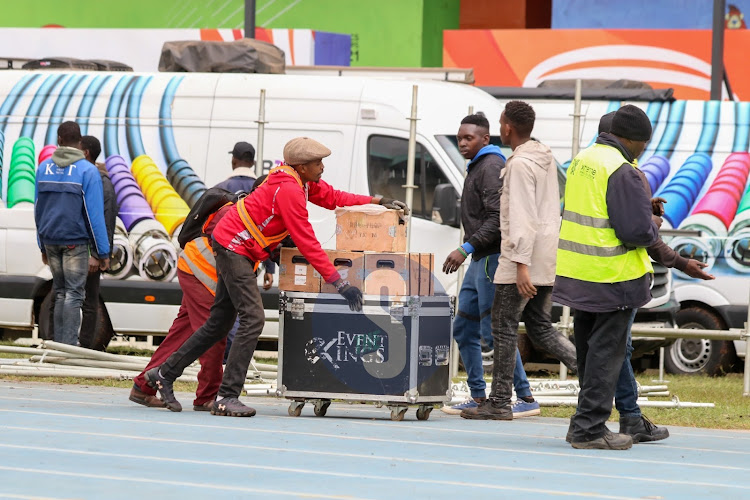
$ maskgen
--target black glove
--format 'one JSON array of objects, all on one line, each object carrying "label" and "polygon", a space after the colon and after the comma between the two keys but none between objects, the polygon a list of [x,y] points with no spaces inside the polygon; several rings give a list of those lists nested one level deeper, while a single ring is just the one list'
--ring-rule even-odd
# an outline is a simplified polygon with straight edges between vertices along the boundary
[{"label": "black glove", "polygon": [[409,215],[410,211],[409,207],[403,202],[393,199],[384,197],[380,199],[379,204],[385,208],[399,210],[403,210],[404,215]]},{"label": "black glove", "polygon": [[336,286],[338,293],[344,297],[347,301],[351,311],[362,311],[363,297],[362,292],[358,288],[353,286],[347,281],[340,281]]}]

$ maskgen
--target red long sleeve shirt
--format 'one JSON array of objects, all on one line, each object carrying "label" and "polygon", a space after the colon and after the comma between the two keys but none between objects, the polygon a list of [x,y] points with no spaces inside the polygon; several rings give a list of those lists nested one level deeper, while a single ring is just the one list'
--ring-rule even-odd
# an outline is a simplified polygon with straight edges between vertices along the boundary
[{"label": "red long sleeve shirt", "polygon": [[[293,176],[283,171],[279,171],[271,174],[266,182],[239,203],[244,203],[249,215],[264,235],[270,237],[288,231],[301,253],[329,284],[341,277],[326,255],[316,237],[308,218],[307,201],[330,210],[339,207],[368,204],[373,199],[369,196],[359,195],[337,190],[322,180],[315,183],[307,183],[303,190]],[[250,235],[241,221],[237,207],[233,205],[219,222],[213,232],[213,238],[224,247],[231,251],[247,257],[256,262],[268,259],[269,255]],[[278,244],[273,244],[269,250],[273,250]]]}]

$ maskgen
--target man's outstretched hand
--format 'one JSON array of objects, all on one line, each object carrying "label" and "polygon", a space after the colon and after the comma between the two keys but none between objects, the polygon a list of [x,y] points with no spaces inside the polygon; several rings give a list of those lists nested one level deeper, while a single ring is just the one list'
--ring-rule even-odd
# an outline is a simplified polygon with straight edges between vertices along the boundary
[{"label": "man's outstretched hand", "polygon": [[709,265],[694,259],[689,259],[688,264],[684,271],[687,275],[693,278],[705,280],[714,280],[715,276],[706,273],[703,269]]}]

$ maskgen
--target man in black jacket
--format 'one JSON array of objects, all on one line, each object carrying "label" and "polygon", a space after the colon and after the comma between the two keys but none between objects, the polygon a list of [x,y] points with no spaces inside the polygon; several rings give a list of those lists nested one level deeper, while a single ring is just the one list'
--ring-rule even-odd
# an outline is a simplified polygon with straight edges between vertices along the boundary
[{"label": "man in black jacket", "polygon": [[[94,349],[103,349],[105,345],[104,339],[97,339],[96,334],[99,317],[99,295],[101,271],[98,266],[94,269],[93,262],[90,257],[90,266],[85,288],[85,297],[82,307],[82,320],[79,341],[82,347]],[[95,163],[101,152],[101,146],[99,140],[92,136],[82,136],[81,145],[86,160],[97,166],[101,176],[103,192],[105,225],[111,250],[117,215],[119,209],[113,185],[103,164]]]},{"label": "man in black jacket", "polygon": [[[488,346],[492,348],[491,312],[494,296],[493,278],[497,267],[500,248],[499,212],[500,208],[500,172],[506,162],[498,146],[490,144],[489,123],[484,115],[474,114],[466,117],[462,120],[457,136],[459,151],[469,161],[461,199],[461,218],[465,233],[465,243],[449,254],[443,265],[443,272],[454,273],[471,253],[471,261],[460,287],[458,311],[454,323],[454,334],[467,374],[467,381],[471,397],[466,401],[457,405],[442,408],[448,414],[460,414],[462,410],[473,408],[486,399],[486,384],[483,377],[481,339],[484,338]],[[516,369],[514,373],[514,384],[518,400],[513,409],[515,418],[540,414],[539,404],[533,399],[520,356],[517,351]]]}]

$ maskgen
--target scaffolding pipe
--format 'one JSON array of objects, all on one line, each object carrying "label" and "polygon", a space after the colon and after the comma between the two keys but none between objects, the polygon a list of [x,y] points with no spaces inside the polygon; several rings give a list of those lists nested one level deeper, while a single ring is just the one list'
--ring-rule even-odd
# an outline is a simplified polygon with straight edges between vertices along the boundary
[{"label": "scaffolding pipe", "polygon": [[[671,401],[652,401],[639,399],[637,402],[640,407],[665,408],[714,408],[716,404],[712,403],[683,402],[676,398]],[[552,407],[563,406],[576,407],[578,403],[578,398],[540,398],[536,401],[543,407]]]},{"label": "scaffolding pipe", "polygon": [[[572,139],[571,158],[575,158],[579,152],[580,146],[580,120],[583,115],[581,114],[582,84],[581,79],[576,79],[574,99],[573,128]],[[570,308],[563,305],[562,318],[563,327],[561,332],[568,340],[570,337]],[[559,378],[563,381],[567,379],[567,367],[560,361],[560,369]]]},{"label": "scaffolding pipe", "polygon": [[264,128],[266,123],[265,118],[265,107],[266,89],[260,89],[259,112],[259,116],[256,122],[258,125],[258,129],[257,150],[255,168],[256,178],[263,175],[263,156],[264,150],[263,146],[264,142]]},{"label": "scaffolding pipe", "polygon": [[[412,210],[414,189],[418,187],[414,185],[415,165],[416,141],[417,109],[418,86],[413,84],[412,91],[412,102],[411,109],[409,134],[406,179],[406,184],[402,186],[406,190],[405,199],[405,204]],[[407,232],[406,251],[411,252],[410,248],[412,227],[411,220],[407,225]]]},{"label": "scaffolding pipe", "polygon": [[0,352],[16,354],[31,355],[42,355],[44,354],[58,356],[69,356],[69,354],[64,352],[59,351],[36,348],[15,346],[8,346],[2,345],[0,348]]},{"label": "scaffolding pipe", "polygon": [[151,358],[120,355],[113,354],[84,348],[65,344],[49,340],[45,340],[42,344],[43,348],[50,348],[60,351],[76,355],[82,358],[94,359],[104,361],[111,361],[130,362],[145,367]]}]

